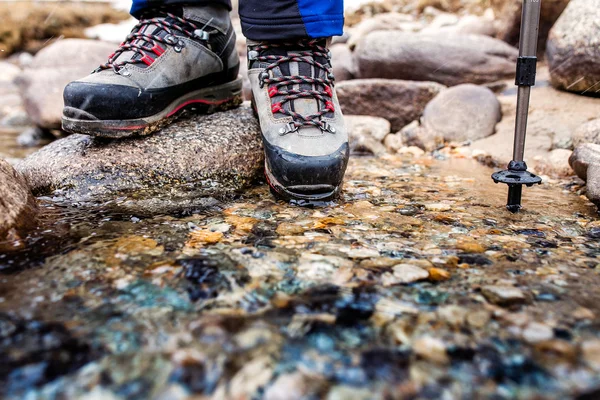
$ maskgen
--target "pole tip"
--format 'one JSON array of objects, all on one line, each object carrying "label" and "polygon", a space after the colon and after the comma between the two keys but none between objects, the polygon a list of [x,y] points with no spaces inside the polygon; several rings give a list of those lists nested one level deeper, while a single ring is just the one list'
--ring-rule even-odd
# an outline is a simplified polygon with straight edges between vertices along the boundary
[{"label": "pole tip", "polygon": [[522,206],[518,204],[510,204],[506,206],[507,210],[514,214],[518,213],[521,210]]}]

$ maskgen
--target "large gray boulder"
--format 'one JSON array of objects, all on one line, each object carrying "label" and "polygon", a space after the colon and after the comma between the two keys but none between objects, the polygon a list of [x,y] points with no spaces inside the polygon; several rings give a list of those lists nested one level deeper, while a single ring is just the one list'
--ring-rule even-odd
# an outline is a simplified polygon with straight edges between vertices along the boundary
[{"label": "large gray boulder", "polygon": [[115,50],[115,44],[91,40],[77,39],[65,39],[57,41],[38,52],[27,69],[17,78],[26,111],[33,122],[40,127],[50,129],[60,129],[62,112],[64,106],[63,97],[63,89],[69,82],[84,77],[101,64],[106,62],[109,54]]},{"label": "large gray boulder", "polygon": [[600,145],[588,143],[577,147],[569,159],[569,163],[579,178],[586,181],[586,195],[594,204],[600,208]]},{"label": "large gray boulder", "polygon": [[547,47],[547,57],[551,74],[551,82],[554,87],[582,94],[600,96],[600,0],[572,0],[567,7],[550,32]]},{"label": "large gray boulder", "polygon": [[35,223],[35,217],[37,213],[37,208],[35,200],[25,180],[22,175],[15,171],[13,167],[5,161],[0,158],[0,240],[4,239],[10,232],[20,233],[32,227]]},{"label": "large gray boulder", "polygon": [[238,109],[206,116],[196,116],[178,121],[161,131],[148,137],[112,141],[96,139],[85,135],[73,135],[54,142],[28,157],[16,166],[24,174],[36,195],[54,195],[56,199],[70,204],[108,202],[109,207],[141,214],[171,213],[202,207],[215,201],[211,197],[222,197],[243,189],[260,174],[263,161],[259,127],[250,107],[244,106]]},{"label": "large gray boulder", "polygon": [[425,108],[422,119],[423,127],[442,138],[444,142],[458,142],[471,141],[484,138],[494,134],[496,125],[502,118],[501,105],[492,91],[487,88],[470,84],[464,84],[446,90],[437,95]]},{"label": "large gray boulder", "polygon": [[343,112],[349,115],[367,115],[381,117],[390,121],[392,131],[398,131],[412,121],[420,117],[427,103],[446,87],[434,82],[417,82],[382,79],[359,79],[342,82],[335,87]]},{"label": "large gray boulder", "polygon": [[497,39],[482,35],[448,34],[443,33],[431,34],[394,31],[379,31],[368,34],[358,45],[355,52],[359,78],[379,78],[437,82],[450,86],[466,83],[484,84],[497,81],[514,76],[515,61],[518,55],[517,49]]}]

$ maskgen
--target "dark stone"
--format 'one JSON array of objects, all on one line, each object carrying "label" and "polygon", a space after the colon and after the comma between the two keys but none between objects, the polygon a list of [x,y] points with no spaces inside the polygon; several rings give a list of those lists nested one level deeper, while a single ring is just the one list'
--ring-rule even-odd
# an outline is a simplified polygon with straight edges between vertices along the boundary
[{"label": "dark stone", "polygon": [[471,254],[465,253],[463,254],[458,254],[459,259],[459,263],[463,263],[471,265],[485,266],[493,264],[491,260],[490,260],[486,257],[480,254]]}]

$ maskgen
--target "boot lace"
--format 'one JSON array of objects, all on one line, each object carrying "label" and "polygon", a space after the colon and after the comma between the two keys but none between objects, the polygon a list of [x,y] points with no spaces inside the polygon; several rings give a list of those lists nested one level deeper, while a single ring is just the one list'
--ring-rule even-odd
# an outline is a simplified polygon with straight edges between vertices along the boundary
[{"label": "boot lace", "polygon": [[[324,131],[335,133],[335,128],[322,119],[326,114],[335,112],[335,107],[333,103],[333,92],[334,78],[332,69],[326,64],[330,64],[331,55],[327,48],[321,45],[319,40],[311,40],[307,41],[299,41],[295,43],[263,43],[251,47],[248,59],[257,61],[270,63],[259,75],[260,86],[269,85],[269,97],[284,96],[280,101],[272,104],[272,114],[279,113],[292,117],[292,122],[280,130],[280,134],[284,135],[296,131],[302,127],[317,127]],[[281,65],[290,62],[298,62],[310,64],[315,68],[315,72],[320,71],[325,71],[325,78],[296,75],[288,76],[271,76],[268,72]],[[320,110],[314,114],[306,116],[291,110],[284,108],[285,104],[301,98],[303,99],[310,98],[315,99],[319,105]],[[275,48],[290,48],[300,48],[300,51],[287,55],[260,55],[260,53]],[[288,85],[310,84],[313,89],[288,89]],[[318,56],[324,58],[328,61],[323,65],[315,60]]]},{"label": "boot lace", "polygon": [[[94,72],[112,68],[116,74],[127,64],[132,64],[143,63],[149,66],[161,55],[165,52],[165,48],[159,44],[174,46],[175,52],[180,52],[185,45],[177,36],[183,35],[189,37],[205,41],[208,40],[209,32],[202,30],[209,24],[206,24],[201,30],[197,25],[190,21],[162,9],[156,9],[148,12],[155,16],[151,18],[146,18],[142,17],[129,34],[119,46],[117,50],[109,56],[107,63],[100,65]],[[128,59],[117,61],[120,55],[125,52],[133,52],[134,54]],[[157,27],[152,34],[145,33],[146,28],[152,26]],[[156,33],[162,33],[166,31],[166,35],[160,36]]]}]

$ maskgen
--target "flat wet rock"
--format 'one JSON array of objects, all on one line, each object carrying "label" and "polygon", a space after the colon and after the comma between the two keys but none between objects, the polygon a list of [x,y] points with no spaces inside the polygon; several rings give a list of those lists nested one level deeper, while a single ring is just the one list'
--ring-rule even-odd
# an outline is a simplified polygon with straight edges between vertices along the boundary
[{"label": "flat wet rock", "polygon": [[244,188],[260,174],[263,156],[258,125],[249,107],[242,107],[236,110],[205,116],[196,116],[182,119],[160,132],[144,138],[134,138],[122,140],[103,140],[84,135],[73,135],[54,142],[28,157],[17,165],[17,169],[24,174],[36,195],[50,195],[69,203],[96,203],[108,202],[116,209],[148,214],[188,211],[211,204],[209,197],[221,197],[230,195]]},{"label": "flat wet rock", "polygon": [[[571,181],[526,190],[523,212],[514,216],[504,209],[506,187],[492,184],[489,170],[469,160],[439,161],[388,155],[380,158],[352,158],[342,200],[317,207],[298,207],[274,200],[265,186],[253,187],[218,207],[188,216],[156,216],[144,218],[134,213],[114,213],[100,206],[92,213],[43,200],[40,227],[21,246],[0,256],[0,314],[0,338],[8,338],[8,348],[0,347],[0,357],[9,357],[11,372],[0,369],[1,391],[6,398],[81,398],[85,394],[105,398],[279,398],[382,399],[395,392],[407,398],[571,398],[593,394],[598,385],[600,304],[595,206],[580,197]],[[21,346],[14,326],[41,341],[35,345]],[[59,365],[61,374],[45,374],[49,365]],[[14,342],[26,352],[17,354],[9,349]]]}]

